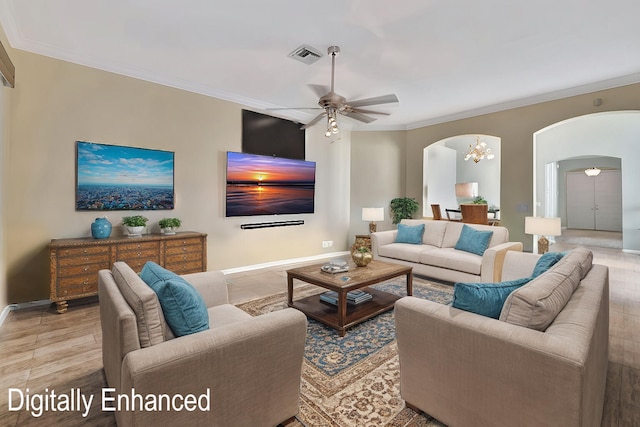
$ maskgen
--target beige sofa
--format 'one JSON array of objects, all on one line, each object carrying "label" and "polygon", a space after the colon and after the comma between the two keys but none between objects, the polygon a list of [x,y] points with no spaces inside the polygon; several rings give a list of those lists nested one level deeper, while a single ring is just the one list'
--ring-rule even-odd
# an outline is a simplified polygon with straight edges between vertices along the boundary
[{"label": "beige sofa", "polygon": [[471,224],[465,224],[477,230],[486,230],[494,232],[487,249],[482,256],[455,249],[463,227],[463,223],[454,221],[410,220],[405,219],[400,223],[411,226],[425,224],[425,229],[421,245],[405,243],[396,243],[397,230],[382,231],[371,234],[372,250],[374,259],[403,264],[413,267],[413,273],[449,282],[495,282],[500,280],[501,269],[504,256],[507,251],[522,251],[523,245],[519,242],[509,242],[509,233],[506,227]]},{"label": "beige sofa", "polygon": [[[408,406],[424,411],[449,426],[601,426],[608,359],[609,297],[607,266],[591,265],[591,252],[577,248],[545,273],[509,295],[502,309],[499,320],[485,317],[448,306],[412,297],[405,297],[395,304],[395,317],[400,369],[400,392]],[[539,255],[510,251],[505,258],[503,278],[508,280],[530,276]]]},{"label": "beige sofa", "polygon": [[221,272],[196,273],[181,276],[197,289],[208,307],[210,329],[176,338],[166,323],[157,296],[127,264],[117,261],[111,270],[99,271],[99,292],[104,370],[108,385],[121,395],[128,395],[157,396],[161,394],[184,397],[191,394],[199,398],[209,390],[209,409],[204,411],[206,398],[202,398],[203,405],[192,411],[115,411],[118,426],[274,426],[295,416],[298,411],[300,382],[307,323],[305,315],[294,309],[286,309],[254,317],[228,303],[227,285]]}]

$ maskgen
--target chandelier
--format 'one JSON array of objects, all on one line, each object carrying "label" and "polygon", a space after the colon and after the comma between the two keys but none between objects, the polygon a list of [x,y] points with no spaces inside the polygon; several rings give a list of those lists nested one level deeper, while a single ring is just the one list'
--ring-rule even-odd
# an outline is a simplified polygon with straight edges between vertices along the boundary
[{"label": "chandelier", "polygon": [[466,161],[472,159],[476,163],[483,159],[492,160],[495,156],[491,153],[491,149],[487,148],[487,144],[485,142],[481,142],[478,135],[475,147],[471,145],[469,147],[469,152],[465,155],[464,160]]},{"label": "chandelier", "polygon": [[339,130],[337,124],[337,112],[335,108],[328,108],[327,111],[327,130],[325,134],[326,137],[330,137],[333,134],[335,134],[339,132]]},{"label": "chandelier", "polygon": [[587,176],[594,177],[600,174],[601,170],[596,167],[592,167],[592,168],[585,169],[585,171],[584,171]]}]

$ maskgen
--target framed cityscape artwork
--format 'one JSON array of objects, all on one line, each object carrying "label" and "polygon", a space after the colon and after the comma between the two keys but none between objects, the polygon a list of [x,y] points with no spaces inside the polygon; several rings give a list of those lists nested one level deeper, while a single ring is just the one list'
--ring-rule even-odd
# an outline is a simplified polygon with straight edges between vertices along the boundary
[{"label": "framed cityscape artwork", "polygon": [[76,141],[76,210],[82,211],[87,210],[101,211],[118,210],[168,210],[174,208],[174,152],[94,143],[81,141]]}]

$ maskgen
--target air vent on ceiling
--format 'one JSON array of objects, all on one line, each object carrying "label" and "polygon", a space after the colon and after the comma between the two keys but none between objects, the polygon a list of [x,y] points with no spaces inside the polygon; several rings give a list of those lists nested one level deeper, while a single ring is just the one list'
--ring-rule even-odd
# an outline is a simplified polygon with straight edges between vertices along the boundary
[{"label": "air vent on ceiling", "polygon": [[316,49],[310,46],[306,45],[302,45],[290,53],[289,57],[304,63],[308,65],[313,63],[319,60],[323,55]]}]

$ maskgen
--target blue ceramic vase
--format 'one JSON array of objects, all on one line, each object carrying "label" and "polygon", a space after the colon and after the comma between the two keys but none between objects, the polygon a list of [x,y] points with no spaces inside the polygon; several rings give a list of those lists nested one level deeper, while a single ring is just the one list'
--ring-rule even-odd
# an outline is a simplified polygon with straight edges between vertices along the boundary
[{"label": "blue ceramic vase", "polygon": [[112,229],[112,224],[105,218],[96,218],[94,222],[91,225],[91,232],[93,237],[97,239],[104,239],[109,237]]}]

